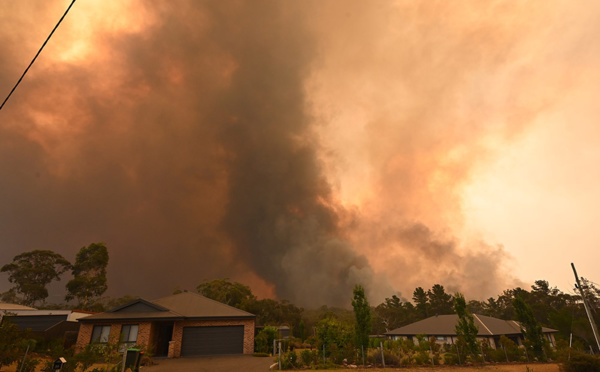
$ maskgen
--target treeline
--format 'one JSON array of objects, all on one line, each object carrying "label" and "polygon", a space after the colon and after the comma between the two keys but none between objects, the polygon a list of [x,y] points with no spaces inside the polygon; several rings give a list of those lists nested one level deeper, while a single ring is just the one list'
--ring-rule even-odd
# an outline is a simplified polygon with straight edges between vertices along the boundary
[{"label": "treeline", "polygon": [[[506,320],[518,320],[518,315],[514,303],[520,298],[531,311],[539,325],[557,330],[556,339],[567,342],[572,337],[573,347],[583,351],[592,349],[598,352],[593,333],[581,301],[581,296],[564,293],[544,280],[538,280],[527,290],[519,287],[507,290],[496,297],[491,297],[484,301],[471,300],[466,303],[468,313],[485,315]],[[257,299],[248,286],[225,279],[219,279],[202,283],[197,288],[198,292],[206,296],[257,315],[257,325],[288,325],[293,335],[303,341],[315,335],[318,323],[326,319],[333,319],[345,327],[353,328],[356,324],[354,312],[349,309],[324,306],[317,309],[304,309],[286,301],[278,301],[270,299]],[[448,294],[442,284],[435,284],[429,289],[418,287],[413,291],[412,302],[394,295],[375,306],[371,306],[372,322],[372,334],[383,334],[396,328],[436,315],[455,314],[455,294]],[[582,288],[592,309],[592,314],[598,324],[600,321],[600,291],[595,284],[582,277]]]},{"label": "treeline", "polygon": [[[8,274],[8,280],[14,287],[0,295],[0,301],[33,306],[49,306],[44,302],[48,296],[47,286],[69,271],[73,277],[66,284],[65,302],[76,300],[75,307],[83,310],[104,311],[137,298],[129,295],[114,299],[102,297],[107,289],[106,271],[109,260],[108,251],[104,243],[93,243],[80,249],[73,264],[57,253],[47,250],[36,250],[16,255],[12,262],[1,267],[0,271]],[[518,287],[507,290],[495,297],[491,297],[484,301],[472,300],[467,302],[468,313],[485,315],[507,320],[517,319],[515,300],[519,298],[532,309],[533,315],[540,325],[558,330],[557,340],[569,340],[571,336],[574,347],[584,350],[597,349],[591,328],[579,295],[564,293],[544,280],[537,280],[529,290]],[[316,324],[325,319],[334,319],[349,327],[355,327],[355,317],[350,309],[324,306],[317,309],[304,309],[286,300],[258,299],[247,285],[225,279],[217,279],[201,283],[196,288],[198,292],[208,297],[257,315],[257,325],[288,325],[294,335],[303,341],[316,334]],[[443,285],[435,284],[429,289],[418,287],[413,291],[411,300],[392,295],[376,306],[371,306],[372,334],[380,334],[431,316],[454,313],[455,294],[447,293]],[[593,317],[600,323],[600,289],[589,280],[582,278],[582,288],[591,308]],[[51,306],[57,308],[74,307],[66,303]]]}]

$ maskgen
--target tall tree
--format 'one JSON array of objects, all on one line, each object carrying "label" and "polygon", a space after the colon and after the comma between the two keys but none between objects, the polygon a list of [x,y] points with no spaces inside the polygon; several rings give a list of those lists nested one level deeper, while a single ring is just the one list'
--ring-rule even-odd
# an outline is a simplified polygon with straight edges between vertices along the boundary
[{"label": "tall tree", "polygon": [[303,308],[298,307],[286,300],[279,301],[271,299],[262,299],[260,300],[252,299],[247,301],[243,307],[244,310],[257,315],[256,320],[257,325],[288,325],[291,329],[294,333],[300,325],[302,318]]},{"label": "tall tree", "polygon": [[418,314],[419,319],[426,319],[429,315],[429,309],[428,298],[427,294],[422,287],[417,287],[413,293],[413,301],[415,302],[415,306]]},{"label": "tall tree", "polygon": [[227,279],[217,279],[201,283],[197,287],[197,291],[201,294],[207,297],[234,307],[244,309],[247,302],[256,298],[249,287],[237,282],[231,282]]},{"label": "tall tree", "polygon": [[14,257],[13,262],[2,266],[0,271],[9,273],[9,282],[16,285],[11,289],[23,296],[21,303],[30,306],[35,305],[36,302],[45,300],[48,296],[47,285],[54,280],[60,280],[60,275],[71,268],[71,264],[63,257],[59,254],[48,250],[34,250],[34,251],[22,253]]},{"label": "tall tree", "polygon": [[414,320],[414,306],[409,302],[403,302],[398,296],[394,295],[390,298],[386,298],[384,302],[377,306],[374,310],[374,327],[373,331],[378,334],[382,334],[391,330],[407,324]]},{"label": "tall tree", "polygon": [[452,295],[446,293],[444,287],[439,284],[435,284],[427,293],[427,297],[430,305],[430,314],[435,315],[435,314],[440,315],[453,314],[453,299]]},{"label": "tall tree", "polygon": [[478,354],[476,337],[478,332],[478,328],[474,323],[474,318],[467,310],[466,301],[463,295],[458,292],[454,297],[454,309],[459,319],[455,328],[459,342],[460,343],[464,343],[467,353],[474,355]]},{"label": "tall tree", "polygon": [[101,296],[107,289],[106,269],[109,261],[108,251],[104,243],[93,243],[86,247],[82,247],[76,256],[75,264],[73,265],[72,272],[74,278],[66,284],[67,292],[65,300],[69,301],[77,297],[79,305],[82,309],[87,310],[92,300]]},{"label": "tall tree", "polygon": [[539,360],[545,359],[543,351],[544,340],[541,325],[538,323],[530,306],[526,304],[521,296],[516,296],[513,303],[518,321],[521,323],[521,332],[523,333],[525,340],[528,340],[535,355]]},{"label": "tall tree", "polygon": [[371,310],[365,294],[364,288],[360,285],[356,285],[353,291],[353,297],[352,304],[354,311],[356,321],[355,330],[355,344],[358,348],[362,347],[366,350],[368,347],[369,339],[369,335],[372,329],[372,325]]}]

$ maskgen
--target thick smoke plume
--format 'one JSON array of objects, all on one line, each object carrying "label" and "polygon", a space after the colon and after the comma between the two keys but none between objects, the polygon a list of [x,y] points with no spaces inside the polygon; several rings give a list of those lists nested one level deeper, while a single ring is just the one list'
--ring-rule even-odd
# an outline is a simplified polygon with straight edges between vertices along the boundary
[{"label": "thick smoke plume", "polygon": [[[203,280],[226,277],[250,284],[259,295],[285,298],[304,306],[348,305],[353,286],[361,282],[376,301],[400,291],[408,298],[415,286],[427,287],[438,282],[472,296],[491,296],[514,280],[504,268],[510,259],[503,248],[463,234],[461,193],[479,167],[497,155],[496,148],[518,136],[550,104],[562,86],[551,64],[548,75],[533,68],[549,52],[535,42],[552,34],[544,22],[557,14],[554,7],[534,9],[533,5],[478,2],[460,7],[444,3],[336,1],[130,1],[78,2],[0,116],[0,262],[5,263],[24,250],[52,249],[72,259],[81,246],[104,240],[110,250],[109,287],[112,294],[164,295],[177,286],[192,289]],[[8,91],[63,11],[63,1],[13,3],[0,14],[0,89]]]}]

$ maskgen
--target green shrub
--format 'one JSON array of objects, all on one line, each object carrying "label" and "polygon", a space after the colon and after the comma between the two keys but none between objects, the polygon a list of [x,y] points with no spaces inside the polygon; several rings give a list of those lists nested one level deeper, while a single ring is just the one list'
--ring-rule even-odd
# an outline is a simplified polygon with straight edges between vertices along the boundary
[{"label": "green shrub", "polygon": [[570,358],[562,363],[560,367],[562,372],[595,372],[600,371],[600,358],[596,356],[583,353],[572,350],[571,353]]},{"label": "green shrub", "polygon": [[497,349],[493,349],[489,351],[488,355],[489,359],[489,361],[494,362],[507,362],[507,358],[503,348],[498,347]]},{"label": "green shrub", "polygon": [[504,361],[506,361],[506,355],[509,361],[524,361],[526,360],[523,349],[519,348],[513,341],[502,335],[500,338],[500,345],[505,350],[501,350],[505,353]]},{"label": "green shrub", "polygon": [[299,364],[303,365],[304,366],[311,367],[317,365],[319,360],[319,356],[316,350],[312,350],[304,349],[300,354],[300,360]]},{"label": "green shrub", "polygon": [[329,361],[324,362],[320,361],[315,367],[315,369],[323,369],[325,370],[338,369],[341,367]]},{"label": "green shrub", "polygon": [[336,364],[343,364],[345,361],[349,363],[355,363],[358,358],[358,353],[356,348],[355,350],[354,344],[349,342],[344,347],[340,347],[335,344],[331,344],[327,349],[330,361]]},{"label": "green shrub", "polygon": [[36,368],[40,363],[40,361],[41,360],[28,357],[18,362],[17,371],[26,372],[35,372]]},{"label": "green shrub", "polygon": [[273,341],[277,338],[278,332],[278,328],[270,326],[266,326],[258,333],[255,339],[255,351],[263,353],[267,353],[271,352],[273,345]]},{"label": "green shrub", "polygon": [[289,369],[293,369],[298,368],[298,366],[297,359],[298,359],[297,355],[294,350],[282,355],[281,365],[282,369],[286,370]]},{"label": "green shrub", "polygon": [[458,364],[458,355],[454,353],[447,353],[443,354],[443,361],[444,365],[454,365]]},{"label": "green shrub", "polygon": [[429,351],[420,351],[414,355],[414,359],[416,364],[418,365],[429,364],[431,363],[431,360]]},{"label": "green shrub", "polygon": [[289,351],[291,352],[287,353],[286,358],[287,359],[293,364],[295,365],[297,363],[298,357],[296,352],[294,351]]},{"label": "green shrub", "polygon": [[316,333],[318,340],[318,346],[319,351],[325,349],[325,356],[328,357],[332,356],[335,359],[345,359],[339,353],[336,355],[341,349],[346,349],[348,344],[353,344],[354,340],[354,329],[347,324],[333,318],[327,318],[320,321],[319,322],[316,327]]},{"label": "green shrub", "polygon": [[101,355],[99,350],[96,346],[92,344],[88,344],[85,348],[74,356],[75,361],[81,365],[81,370],[84,371],[91,367],[94,363],[98,363],[101,359]]},{"label": "green shrub", "polygon": [[384,350],[384,354],[385,362],[386,366],[396,366],[400,365],[400,358],[398,354],[394,353],[389,350]]},{"label": "green shrub", "polygon": [[[312,348],[316,348],[318,344],[318,340],[316,336],[312,335],[313,336],[310,336],[305,339],[305,343],[303,345],[304,347],[308,347],[312,349]],[[306,346],[307,345],[309,346]]]},{"label": "green shrub", "polygon": [[[386,366],[396,366],[401,364],[401,360],[399,355],[393,351],[384,349],[383,354]],[[381,355],[381,349],[369,349],[367,353],[366,358],[367,363],[378,365],[383,365],[383,361]],[[362,360],[360,362],[362,365]]]}]

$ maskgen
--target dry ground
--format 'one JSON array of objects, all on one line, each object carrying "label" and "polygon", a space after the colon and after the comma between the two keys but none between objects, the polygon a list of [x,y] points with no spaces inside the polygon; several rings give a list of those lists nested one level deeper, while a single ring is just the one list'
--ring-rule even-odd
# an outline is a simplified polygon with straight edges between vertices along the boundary
[{"label": "dry ground", "polygon": [[[273,363],[273,358],[257,358],[251,357],[245,359],[242,357],[236,360],[236,357],[209,358],[181,358],[171,361],[164,360],[161,367],[161,359],[156,366],[143,367],[139,370],[147,372],[179,371],[186,372],[194,372],[208,370],[216,372],[239,371],[244,370],[244,366],[245,362],[254,362],[252,366],[248,366],[250,370],[257,371],[261,370],[268,371],[267,365]],[[460,367],[454,366],[384,368],[365,368],[351,369],[352,371],[386,372],[392,371],[413,372],[472,372],[476,371],[493,372],[559,372],[559,365],[555,363],[534,363],[530,364],[496,364],[492,365]],[[16,363],[11,366],[2,368],[1,372],[16,372]],[[329,371],[340,371],[349,369],[339,369],[337,370],[326,370]],[[104,367],[107,365],[103,364],[96,367]],[[261,363],[258,365],[253,365],[257,362]],[[198,368],[198,364],[203,367]],[[36,371],[40,371],[39,367]],[[265,367],[262,366],[263,362]]]},{"label": "dry ground", "polygon": [[[476,371],[493,372],[559,372],[559,365],[555,363],[533,363],[529,364],[499,364],[480,366],[470,366],[466,367],[450,366],[420,367],[384,368],[364,368],[353,369],[356,371],[385,372],[393,371],[412,372],[472,372]],[[333,371],[340,371],[338,370],[330,370]]]}]

